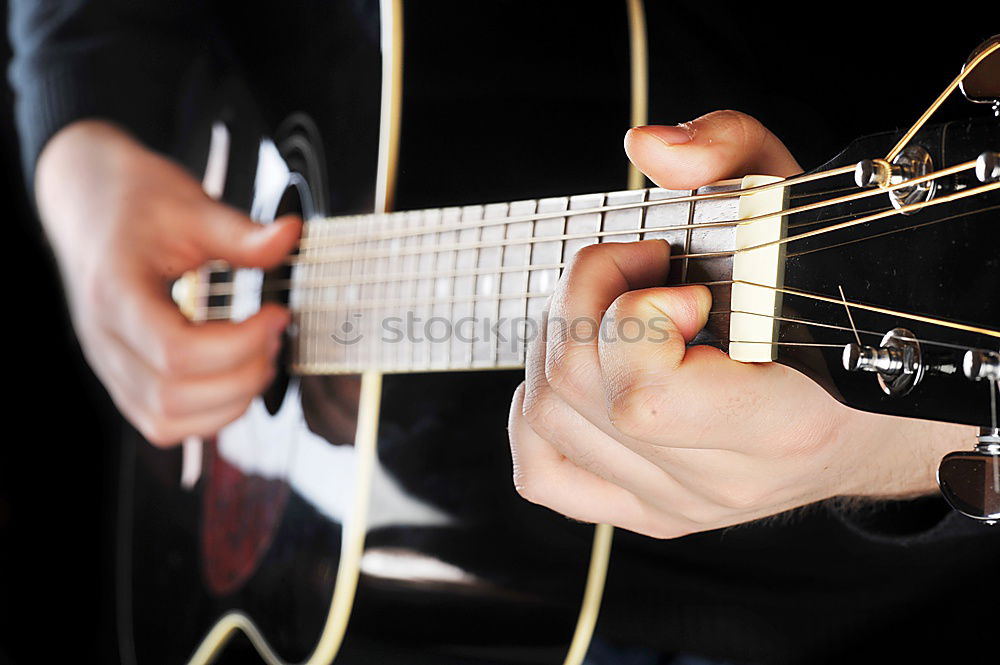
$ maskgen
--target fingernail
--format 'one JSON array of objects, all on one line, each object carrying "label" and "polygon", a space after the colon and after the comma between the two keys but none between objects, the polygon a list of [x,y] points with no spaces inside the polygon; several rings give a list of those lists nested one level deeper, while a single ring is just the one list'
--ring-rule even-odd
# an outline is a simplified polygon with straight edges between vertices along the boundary
[{"label": "fingernail", "polygon": [[669,126],[653,125],[638,128],[651,135],[667,145],[677,145],[687,143],[691,141],[693,137],[693,133],[691,129],[684,125]]}]

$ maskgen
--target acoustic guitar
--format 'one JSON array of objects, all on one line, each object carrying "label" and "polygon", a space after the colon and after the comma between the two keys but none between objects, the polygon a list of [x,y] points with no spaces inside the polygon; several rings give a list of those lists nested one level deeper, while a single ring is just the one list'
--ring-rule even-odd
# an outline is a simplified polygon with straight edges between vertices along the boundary
[{"label": "acoustic guitar", "polygon": [[[979,426],[983,434],[941,463],[941,487],[954,507],[979,520],[999,518],[997,382],[1000,377],[1000,255],[991,239],[1000,208],[1000,126],[993,111],[980,118],[942,124],[928,122],[944,97],[959,88],[970,100],[995,104],[1000,92],[1000,39],[989,40],[966,63],[961,74],[910,131],[861,138],[818,170],[784,180],[756,175],[687,192],[649,188],[634,174],[627,190],[390,213],[400,122],[402,16],[398,2],[383,1],[381,127],[376,213],[330,217],[320,128],[300,113],[261,139],[237,113],[203,125],[205,190],[249,210],[262,224],[291,209],[307,219],[298,251],[280,269],[266,273],[211,264],[177,281],[174,298],[191,320],[243,319],[267,299],[286,303],[293,313],[279,379],[242,417],[208,440],[192,438],[170,451],[131,441],[124,464],[118,593],[123,657],[139,663],[201,663],[251,652],[267,663],[581,662],[593,633],[611,548],[611,528],[576,524],[517,502],[510,489],[495,499],[496,519],[484,522],[463,509],[465,497],[486,497],[475,477],[453,477],[444,499],[425,459],[418,443],[426,414],[405,410],[414,390],[434,390],[433,373],[518,369],[563,266],[577,250],[592,243],[661,238],[672,245],[671,284],[705,284],[715,303],[708,324],[693,343],[715,345],[742,362],[782,362],[815,380],[840,402],[864,411]],[[632,125],[645,123],[644,20],[640,1],[628,3],[632,67]],[[379,428],[380,399],[401,405],[416,451],[400,450],[393,435],[402,425]],[[505,470],[507,450],[485,451],[471,445],[454,467],[483,462]],[[481,399],[510,400],[505,386],[469,380]],[[451,414],[474,424],[476,413]]]}]

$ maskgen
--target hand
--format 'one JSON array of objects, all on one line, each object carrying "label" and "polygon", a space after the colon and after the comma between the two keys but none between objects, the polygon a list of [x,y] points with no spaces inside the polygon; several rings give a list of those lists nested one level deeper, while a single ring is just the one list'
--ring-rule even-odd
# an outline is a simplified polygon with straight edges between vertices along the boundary
[{"label": "hand", "polygon": [[[549,303],[549,323],[528,350],[525,381],[514,394],[509,425],[516,488],[527,499],[583,521],[608,523],[651,536],[668,538],[744,522],[838,495],[901,497],[933,491],[935,468],[943,453],[968,445],[969,428],[867,414],[842,406],[806,377],[780,364],[739,364],[712,346],[685,347],[706,322],[712,299],[705,286],[661,287],[668,274],[669,246],[661,240],[591,245],[571,259]],[[681,126],[632,128],[624,144],[631,160],[658,185],[673,189],[688,189],[749,173],[789,176],[801,170],[784,146],[752,117],[723,110]],[[575,335],[563,322],[602,321],[602,330],[614,332],[622,321],[639,321],[667,334]]]},{"label": "hand", "polygon": [[197,325],[188,322],[168,296],[171,280],[211,259],[222,259],[236,266],[272,267],[284,259],[299,237],[300,221],[287,217],[267,226],[256,224],[243,214],[206,197],[199,183],[174,163],[146,149],[122,131],[99,121],[81,121],[62,129],[45,147],[37,165],[36,196],[42,222],[50,239],[64,279],[72,318],[86,357],[123,414],[154,444],[169,445],[190,434],[209,435],[239,416],[271,380],[282,331],[288,321],[288,311],[270,304],[242,323],[212,322]]}]

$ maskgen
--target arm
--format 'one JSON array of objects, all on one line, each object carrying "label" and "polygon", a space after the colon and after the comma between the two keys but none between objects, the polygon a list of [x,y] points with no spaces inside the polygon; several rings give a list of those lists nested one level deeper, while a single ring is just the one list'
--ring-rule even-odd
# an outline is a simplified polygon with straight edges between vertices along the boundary
[{"label": "arm", "polygon": [[[944,453],[967,446],[971,428],[866,414],[843,407],[807,378],[779,364],[739,364],[712,347],[686,345],[705,324],[712,303],[707,288],[699,286],[656,288],[666,280],[670,246],[657,240],[628,244],[610,243],[586,247],[570,263],[550,302],[550,315],[569,322],[583,316],[615,325],[614,321],[666,319],[667,337],[647,336],[636,342],[608,339],[579,342],[552,327],[529,350],[525,381],[514,396],[509,422],[516,486],[526,498],[583,521],[610,523],[656,537],[673,537],[750,521],[835,496],[852,496],[878,499],[915,497],[936,491],[935,468]],[[678,127],[648,127],[631,130],[625,146],[632,161],[659,186],[682,190],[750,172],[787,176],[801,170],[781,143],[751,117],[720,111]]]},{"label": "arm", "polygon": [[197,181],[160,153],[172,142],[174,108],[181,77],[194,55],[205,48],[206,21],[196,3],[57,0],[14,0],[11,27],[17,54],[12,69],[23,155],[42,223],[50,240],[64,280],[74,326],[87,358],[122,412],[155,444],[171,444],[190,434],[210,434],[239,415],[271,378],[272,363],[288,313],[270,305],[243,323],[189,324],[169,299],[169,283],[174,278],[214,257],[242,266],[271,266],[281,261],[298,238],[298,220],[284,219],[266,228],[251,222],[245,215],[206,197]]}]

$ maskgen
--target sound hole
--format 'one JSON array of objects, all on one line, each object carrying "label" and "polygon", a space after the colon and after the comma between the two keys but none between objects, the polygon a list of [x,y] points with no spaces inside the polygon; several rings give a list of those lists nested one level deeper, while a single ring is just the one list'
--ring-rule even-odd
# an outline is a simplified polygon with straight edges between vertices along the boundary
[{"label": "sound hole", "polygon": [[[281,405],[290,380],[288,368],[291,361],[290,346],[287,332],[276,361],[278,369],[275,378],[262,395],[263,401],[268,412],[272,415],[276,414]],[[289,292],[288,287],[291,277],[291,265],[285,264],[264,274],[261,303],[271,302],[280,304],[287,307],[289,303]],[[309,192],[308,187],[298,187],[295,180],[302,180],[300,175],[297,179],[298,174],[292,174],[290,185],[285,191],[275,213],[275,218],[289,214],[304,216],[303,210],[310,211],[311,201],[303,202],[303,196],[308,196]],[[297,249],[292,255],[297,255]]]}]

